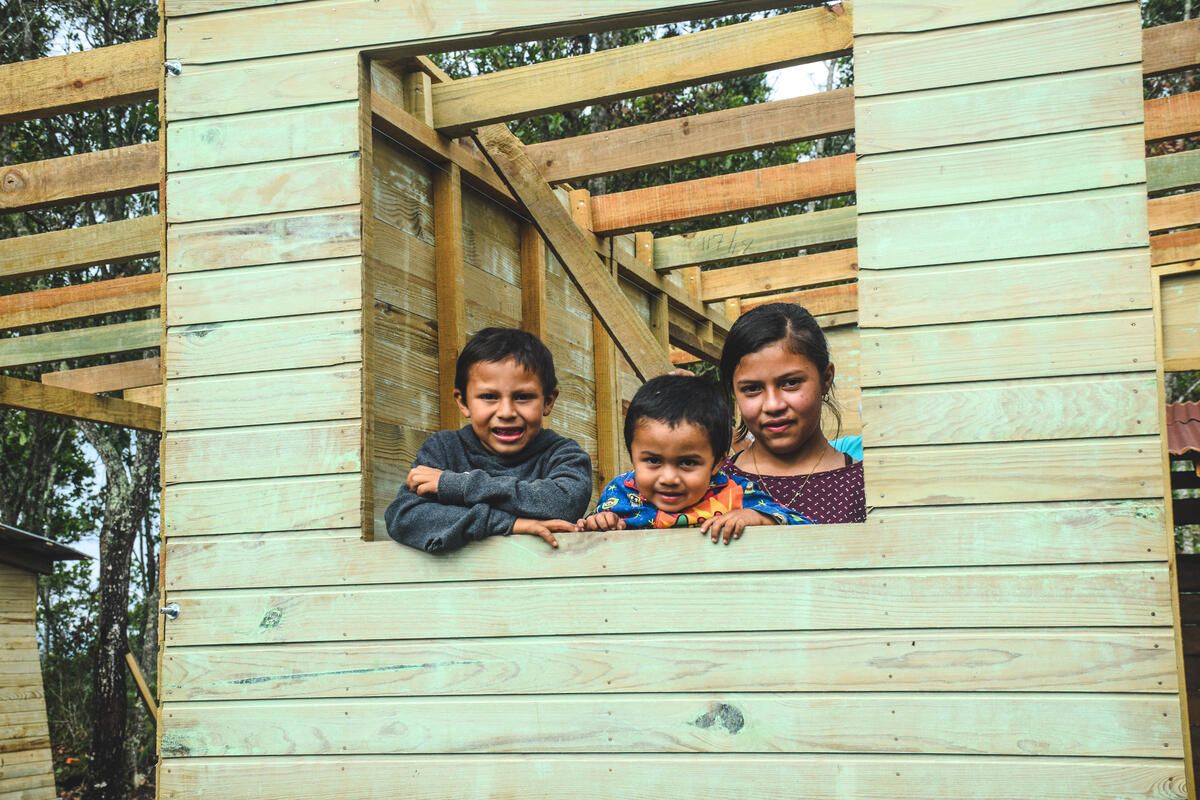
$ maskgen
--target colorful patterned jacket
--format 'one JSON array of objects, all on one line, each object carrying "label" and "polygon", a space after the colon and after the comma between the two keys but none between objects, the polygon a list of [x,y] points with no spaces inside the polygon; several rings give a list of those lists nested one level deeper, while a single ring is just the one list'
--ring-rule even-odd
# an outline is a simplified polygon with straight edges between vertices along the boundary
[{"label": "colorful patterned jacket", "polygon": [[594,512],[612,511],[625,520],[628,528],[659,528],[694,527],[709,518],[731,511],[746,508],[762,513],[781,525],[810,524],[812,520],[777,503],[755,483],[739,475],[730,475],[719,469],[713,477],[708,490],[696,505],[676,513],[660,511],[645,500],[636,487],[633,470],[618,476],[605,487]]}]

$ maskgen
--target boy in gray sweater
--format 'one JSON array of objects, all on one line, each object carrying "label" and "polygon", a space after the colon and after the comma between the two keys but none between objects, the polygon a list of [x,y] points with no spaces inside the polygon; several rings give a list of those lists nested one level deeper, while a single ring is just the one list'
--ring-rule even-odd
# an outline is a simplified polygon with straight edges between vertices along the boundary
[{"label": "boy in gray sweater", "polygon": [[464,348],[456,363],[454,399],[468,424],[459,430],[437,432],[421,445],[405,483],[384,514],[388,532],[398,542],[429,552],[445,552],[491,535],[527,534],[537,536],[557,548],[554,534],[576,530],[574,522],[585,512],[592,493],[590,456],[576,443],[542,426],[559,395],[552,354],[536,336],[516,329],[488,328],[477,333]]}]

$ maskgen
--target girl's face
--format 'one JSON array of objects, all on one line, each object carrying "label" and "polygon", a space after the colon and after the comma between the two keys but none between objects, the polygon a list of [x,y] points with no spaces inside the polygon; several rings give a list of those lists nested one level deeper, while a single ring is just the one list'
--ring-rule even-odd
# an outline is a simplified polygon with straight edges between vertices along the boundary
[{"label": "girl's face", "polygon": [[820,429],[822,398],[834,379],[834,366],[830,363],[823,376],[808,357],[791,352],[780,340],[743,357],[734,370],[732,383],[735,399],[745,423],[757,442],[774,455],[781,458],[800,451]]}]

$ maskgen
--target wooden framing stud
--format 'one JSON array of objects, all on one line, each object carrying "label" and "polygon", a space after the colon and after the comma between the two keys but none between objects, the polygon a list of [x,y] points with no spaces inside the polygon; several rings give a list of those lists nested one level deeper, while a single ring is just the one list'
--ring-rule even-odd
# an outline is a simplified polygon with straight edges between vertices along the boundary
[{"label": "wooden framing stud", "polygon": [[441,165],[434,170],[432,193],[435,241],[434,246],[437,309],[440,421],[444,429],[458,428],[460,413],[453,397],[455,366],[459,354],[465,344],[466,323],[465,318],[464,255],[461,169],[453,162]]},{"label": "wooden framing stud", "polygon": [[544,339],[546,334],[547,320],[546,297],[546,271],[547,267],[546,246],[534,224],[526,222],[521,225],[520,242],[520,254],[522,309],[522,329]]},{"label": "wooden framing stud", "polygon": [[[650,328],[665,352],[670,353],[670,299],[664,290],[650,291]],[[634,236],[634,249],[637,260],[649,269],[653,269],[653,234],[649,232],[636,232]]]}]

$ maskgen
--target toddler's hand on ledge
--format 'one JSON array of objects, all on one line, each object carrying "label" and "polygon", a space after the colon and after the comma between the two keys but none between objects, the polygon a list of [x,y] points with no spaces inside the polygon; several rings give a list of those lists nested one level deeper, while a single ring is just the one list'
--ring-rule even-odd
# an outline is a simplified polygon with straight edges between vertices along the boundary
[{"label": "toddler's hand on ledge", "polygon": [[409,490],[421,496],[436,496],[440,480],[443,470],[425,466],[416,466],[409,471],[406,480],[406,485]]},{"label": "toddler's hand on ledge", "polygon": [[559,546],[553,533],[564,533],[576,531],[576,525],[565,520],[558,519],[542,520],[523,518],[518,518],[513,525],[512,533],[537,536],[555,548]]},{"label": "toddler's hand on ledge", "polygon": [[610,510],[592,514],[578,521],[576,525],[576,531],[597,531],[626,530],[625,520]]},{"label": "toddler's hand on ledge", "polygon": [[740,509],[707,519],[700,526],[701,533],[709,535],[714,544],[723,539],[725,545],[730,544],[731,540],[740,538],[745,528],[752,525],[770,525],[775,524],[772,519],[756,511],[749,509]]}]

